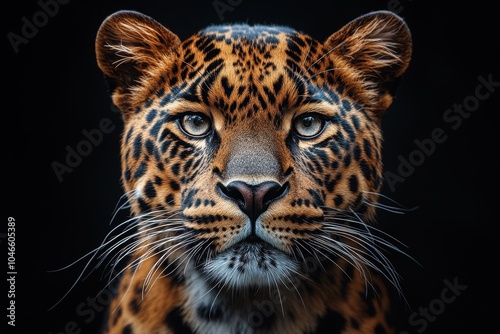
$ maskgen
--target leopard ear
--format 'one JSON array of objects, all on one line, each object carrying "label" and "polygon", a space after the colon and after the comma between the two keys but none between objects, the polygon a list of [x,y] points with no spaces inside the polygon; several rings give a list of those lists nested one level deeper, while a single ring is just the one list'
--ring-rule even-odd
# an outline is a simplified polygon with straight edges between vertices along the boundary
[{"label": "leopard ear", "polygon": [[162,25],[153,19],[143,14],[133,11],[119,11],[105,18],[98,31],[95,44],[97,64],[104,73],[108,80],[114,104],[126,114],[132,107],[131,98],[134,87],[141,86],[147,79],[153,75],[155,70],[161,62],[165,60],[170,53],[180,42],[179,38]]},{"label": "leopard ear", "polygon": [[375,11],[359,17],[347,24],[327,39],[325,45],[334,54],[345,63],[354,66],[361,79],[365,84],[365,88],[372,92],[371,103],[372,109],[382,111],[388,108],[392,102],[394,90],[392,90],[394,81],[406,71],[410,61],[412,49],[411,34],[405,22],[397,15],[388,11]]}]

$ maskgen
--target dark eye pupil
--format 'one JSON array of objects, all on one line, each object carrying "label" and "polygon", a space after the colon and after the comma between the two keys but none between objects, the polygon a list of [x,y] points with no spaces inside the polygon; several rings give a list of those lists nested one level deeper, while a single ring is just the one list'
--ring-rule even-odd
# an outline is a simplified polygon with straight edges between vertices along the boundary
[{"label": "dark eye pupil", "polygon": [[204,121],[204,120],[201,116],[197,115],[194,115],[190,117],[190,121],[192,122],[194,126],[198,127],[203,125]]},{"label": "dark eye pupil", "polygon": [[311,127],[314,121],[313,117],[309,116],[307,117],[305,117],[302,122],[305,127]]}]

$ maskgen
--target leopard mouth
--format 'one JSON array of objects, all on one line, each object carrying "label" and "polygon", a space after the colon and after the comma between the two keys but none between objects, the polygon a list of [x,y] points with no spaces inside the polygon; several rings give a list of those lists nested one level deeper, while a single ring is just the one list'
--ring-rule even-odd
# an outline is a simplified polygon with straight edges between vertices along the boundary
[{"label": "leopard mouth", "polygon": [[[252,235],[239,242],[235,245],[231,247],[230,252],[241,255],[240,258],[246,260],[252,260],[258,258],[262,260],[267,260],[266,256],[270,254],[274,254],[276,252],[282,252],[274,247],[268,243],[257,237]],[[269,258],[270,262],[270,265],[275,266],[274,260],[271,255]],[[260,262],[258,265],[263,266],[267,264]]]},{"label": "leopard mouth", "polygon": [[290,277],[296,273],[300,267],[298,262],[292,259],[290,256],[254,235],[251,235],[237,243],[223,252],[206,261],[202,269],[208,278],[216,284],[222,284],[234,289],[252,287],[261,287],[279,284],[276,282],[285,282],[290,280]]},{"label": "leopard mouth", "polygon": [[275,248],[257,236],[253,234],[240,241],[232,247],[251,247],[253,246]]}]

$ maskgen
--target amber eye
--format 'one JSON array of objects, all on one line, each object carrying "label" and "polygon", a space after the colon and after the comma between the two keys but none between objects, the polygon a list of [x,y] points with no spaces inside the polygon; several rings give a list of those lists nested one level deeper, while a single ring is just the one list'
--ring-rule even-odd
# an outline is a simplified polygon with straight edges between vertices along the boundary
[{"label": "amber eye", "polygon": [[301,115],[294,120],[294,128],[297,134],[302,137],[308,139],[315,137],[321,133],[325,125],[325,120],[322,116],[318,114],[314,114],[310,113],[311,114],[307,114]]},{"label": "amber eye", "polygon": [[188,114],[183,116],[180,120],[180,125],[183,131],[188,135],[194,137],[202,137],[208,134],[211,128],[211,123],[210,119],[206,116],[202,114]]}]

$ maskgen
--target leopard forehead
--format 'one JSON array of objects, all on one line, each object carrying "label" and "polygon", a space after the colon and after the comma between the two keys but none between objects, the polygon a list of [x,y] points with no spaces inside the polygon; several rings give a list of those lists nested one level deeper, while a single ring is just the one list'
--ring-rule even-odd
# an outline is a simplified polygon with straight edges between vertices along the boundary
[{"label": "leopard forehead", "polygon": [[[111,84],[113,102],[121,109],[126,117],[146,109],[160,97],[160,107],[174,100],[182,101],[187,109],[187,102],[202,102],[223,111],[253,108],[272,113],[276,101],[283,102],[280,107],[295,106],[317,100],[338,103],[338,93],[375,113],[378,119],[392,102],[392,94],[386,88],[386,84],[401,76],[408,66],[411,53],[411,37],[405,24],[400,18],[388,12],[375,12],[352,21],[334,33],[322,43],[289,27],[240,24],[208,27],[182,42],[179,37],[153,19],[140,13],[129,11],[120,11],[108,17],[100,27],[96,40],[96,51],[98,63]],[[257,97],[255,102],[245,99],[238,104],[233,100],[238,96],[249,96]]]},{"label": "leopard forehead", "polygon": [[312,38],[287,27],[271,26],[227,25],[229,26],[212,26],[187,39],[176,48],[174,59],[170,58],[156,72],[157,81],[149,80],[143,89],[137,89],[136,100],[136,112],[149,110],[156,101],[156,108],[165,110],[166,105],[173,106],[168,112],[205,109],[223,116],[226,125],[239,120],[263,114],[276,124],[283,118],[283,112],[303,106],[308,106],[325,103],[332,107],[342,107],[362,109],[358,103],[353,101],[362,100],[364,94],[359,94],[362,83],[356,83],[353,69],[350,73],[339,58],[338,67],[332,57],[324,57],[330,51]]},{"label": "leopard forehead", "polygon": [[[305,71],[303,55],[307,46],[312,47],[314,41],[306,36],[287,28],[281,27],[237,25],[233,26],[214,26],[204,30],[182,45],[182,50],[189,50],[184,56],[189,64],[194,56],[194,69],[198,66],[200,60],[206,74],[207,82],[206,87],[213,87],[213,98],[211,102],[208,96],[202,96],[203,103],[214,104],[216,108],[226,113],[248,109],[270,111],[277,105],[276,100],[282,90],[286,92],[289,99],[291,94],[304,93],[305,83],[287,90],[290,86],[290,81],[286,81],[284,75],[288,74],[292,81],[298,79],[299,71]],[[240,104],[232,104],[227,101],[233,101],[244,95],[246,99],[241,100]],[[250,97],[254,97],[259,101],[250,101]],[[281,104],[281,108],[288,107]],[[207,95],[212,94],[208,90]]]}]

